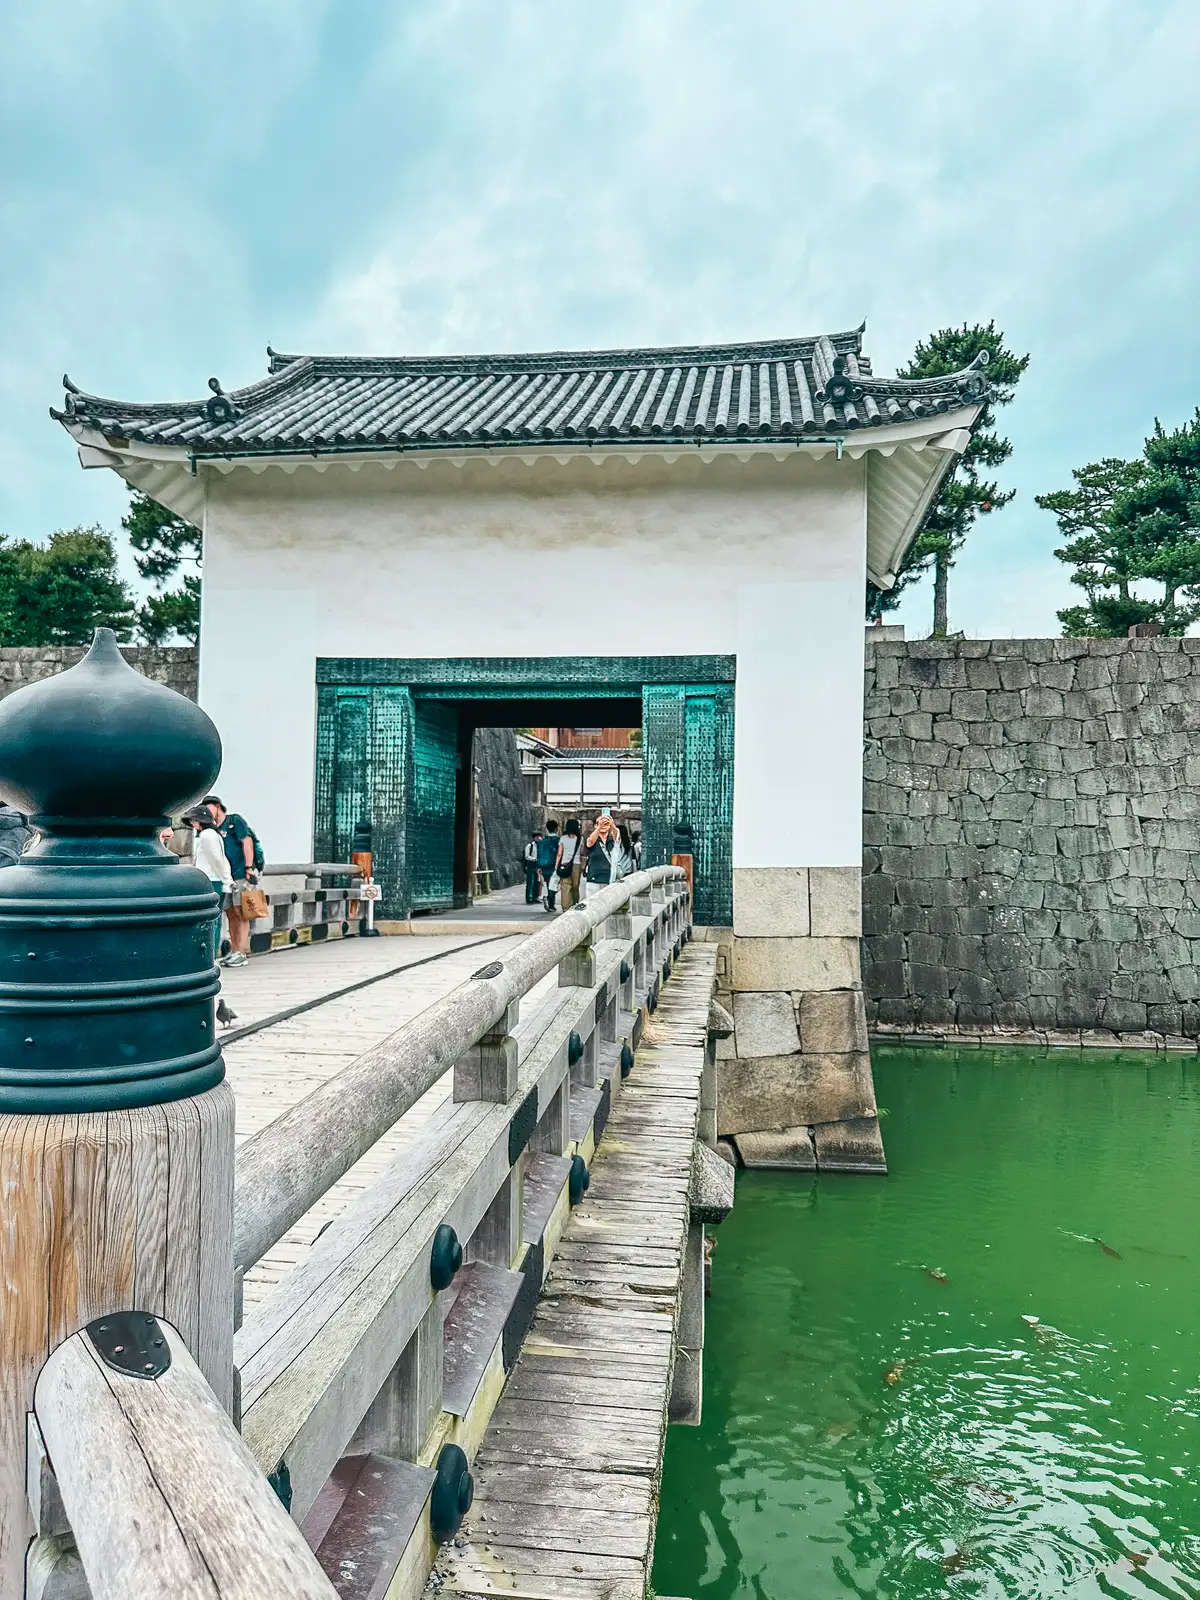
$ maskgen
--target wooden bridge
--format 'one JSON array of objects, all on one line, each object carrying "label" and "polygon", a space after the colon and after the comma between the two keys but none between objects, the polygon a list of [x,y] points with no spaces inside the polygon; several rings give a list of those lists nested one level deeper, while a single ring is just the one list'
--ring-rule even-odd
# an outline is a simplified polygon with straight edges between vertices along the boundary
[{"label": "wooden bridge", "polygon": [[[365,939],[266,954],[232,977],[225,995],[237,1012],[223,1047],[237,1140],[230,1207],[218,1163],[224,1085],[193,1101],[91,1119],[104,1158],[90,1167],[87,1228],[77,1215],[71,1243],[74,1309],[40,1338],[0,1336],[9,1435],[18,1429],[26,1468],[0,1476],[0,1595],[45,1600],[207,1597],[505,1595],[540,1600],[641,1600],[648,1582],[666,1421],[700,1419],[705,1220],[718,1221],[732,1201],[733,1172],[714,1155],[713,946],[690,942],[690,900],[682,871],[668,866],[637,874],[530,934]],[[205,1258],[196,1274],[182,1271],[188,1231]],[[3,1117],[0,1144],[10,1173],[16,1122]],[[95,1254],[96,1218],[99,1205],[107,1246]],[[200,1150],[180,1126],[200,1124]]]}]

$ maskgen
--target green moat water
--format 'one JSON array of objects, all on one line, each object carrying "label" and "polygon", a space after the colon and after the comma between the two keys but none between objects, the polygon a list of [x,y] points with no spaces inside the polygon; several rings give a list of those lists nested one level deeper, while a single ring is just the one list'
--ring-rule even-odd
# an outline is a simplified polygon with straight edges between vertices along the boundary
[{"label": "green moat water", "polygon": [[654,1578],[657,1593],[700,1600],[839,1600],[843,1597],[1061,1597],[1200,1595],[1200,1072],[1195,1058],[877,1049],[874,1069],[891,1174],[886,1180],[740,1173],[735,1211],[718,1232],[705,1352],[703,1426],[669,1430]]}]

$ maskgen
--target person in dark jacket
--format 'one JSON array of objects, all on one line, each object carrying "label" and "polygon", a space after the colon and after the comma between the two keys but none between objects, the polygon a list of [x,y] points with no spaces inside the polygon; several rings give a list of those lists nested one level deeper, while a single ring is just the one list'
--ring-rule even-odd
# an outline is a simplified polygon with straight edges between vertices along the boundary
[{"label": "person in dark jacket", "polygon": [[552,912],[556,909],[555,902],[556,889],[549,887],[552,881],[560,843],[557,820],[549,819],[546,824],[546,834],[538,843],[538,866],[542,876],[544,888],[543,905],[546,912]]},{"label": "person in dark jacket", "polygon": [[530,842],[524,847],[523,858],[525,877],[525,904],[536,904],[539,900],[539,883],[538,848],[543,835],[538,831],[534,831]]},{"label": "person in dark jacket", "polygon": [[6,803],[0,802],[0,868],[17,864],[33,833],[24,814]]}]

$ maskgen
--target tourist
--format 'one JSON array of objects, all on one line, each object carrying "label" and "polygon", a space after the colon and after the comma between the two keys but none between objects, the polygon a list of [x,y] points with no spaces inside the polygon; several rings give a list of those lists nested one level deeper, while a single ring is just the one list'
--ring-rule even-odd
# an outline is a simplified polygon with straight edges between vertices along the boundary
[{"label": "tourist", "polygon": [[232,891],[233,878],[224,843],[213,810],[205,804],[199,804],[184,813],[183,821],[191,826],[194,835],[193,842],[192,864],[208,878],[215,893],[223,898]]},{"label": "tourist", "polygon": [[609,810],[605,808],[598,817],[585,842],[588,850],[584,888],[584,899],[589,899],[593,893],[608,887],[614,881],[613,866],[614,857],[619,847],[619,832]]},{"label": "tourist", "polygon": [[525,904],[537,904],[540,898],[539,889],[538,846],[543,836],[540,831],[535,830],[532,834],[531,841],[524,847],[523,858],[525,877]]},{"label": "tourist", "polygon": [[581,855],[581,828],[578,819],[573,818],[566,823],[559,849],[556,867],[560,881],[561,905],[564,912],[579,902],[579,889],[582,866]]},{"label": "tourist", "polygon": [[[232,874],[223,839],[217,827],[214,812],[208,805],[200,804],[184,813],[183,822],[191,826],[194,833],[192,863],[209,881],[222,909],[227,914],[233,882]],[[214,934],[214,960],[219,947],[221,919],[218,913]]]},{"label": "tourist", "polygon": [[218,796],[209,794],[201,802],[213,813],[216,827],[222,838],[233,881],[227,916],[231,950],[222,964],[230,968],[244,966],[249,958],[249,920],[242,910],[240,900],[242,891],[255,884],[263,864],[261,846],[253,830],[239,814],[228,811]]},{"label": "tourist", "polygon": [[33,832],[24,813],[6,803],[0,802],[0,868],[17,864],[33,837]]},{"label": "tourist", "polygon": [[546,833],[538,845],[538,863],[543,881],[544,893],[542,902],[545,910],[552,913],[555,909],[555,897],[557,886],[555,868],[559,847],[558,822],[550,818],[546,824]]},{"label": "tourist", "polygon": [[618,844],[613,856],[613,882],[624,878],[635,869],[635,857],[634,842],[629,828],[625,822],[619,822],[618,827]]}]

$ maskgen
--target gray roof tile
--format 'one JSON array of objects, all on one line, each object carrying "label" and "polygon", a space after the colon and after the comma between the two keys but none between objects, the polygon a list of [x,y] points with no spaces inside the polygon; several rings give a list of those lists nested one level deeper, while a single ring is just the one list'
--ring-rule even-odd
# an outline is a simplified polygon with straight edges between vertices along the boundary
[{"label": "gray roof tile", "polygon": [[178,403],[133,404],[84,393],[65,379],[66,404],[51,414],[65,423],[82,424],[113,438],[185,448],[197,456],[258,454],[542,444],[569,439],[619,443],[655,438],[688,441],[835,434],[928,416],[980,403],[989,396],[985,374],[979,365],[942,378],[915,381],[875,377],[861,347],[861,329],[846,333],[747,345],[503,356],[394,358],[291,356],[269,351],[269,376],[227,395],[213,378],[207,399]]}]

